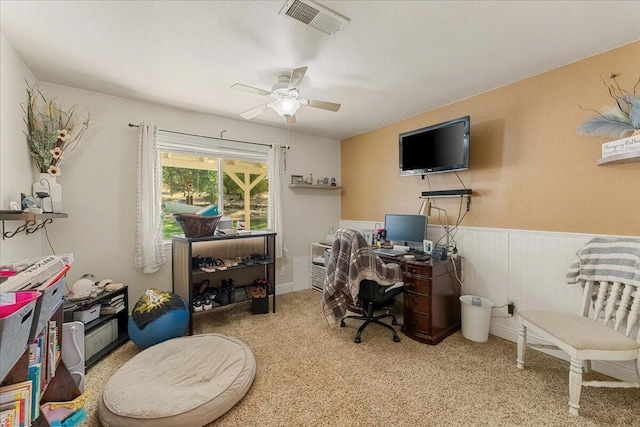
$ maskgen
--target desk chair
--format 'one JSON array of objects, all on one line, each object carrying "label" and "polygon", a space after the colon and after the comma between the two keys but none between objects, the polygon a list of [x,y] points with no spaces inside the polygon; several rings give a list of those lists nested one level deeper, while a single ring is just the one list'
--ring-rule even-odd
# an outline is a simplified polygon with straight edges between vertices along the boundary
[{"label": "desk chair", "polygon": [[392,330],[394,342],[400,340],[394,328],[379,319],[391,317],[393,326],[397,324],[395,317],[387,313],[377,316],[373,315],[375,310],[393,303],[394,297],[404,291],[400,265],[395,263],[385,263],[374,253],[373,249],[358,231],[347,229],[340,229],[336,232],[327,268],[322,299],[323,311],[330,325],[340,320],[341,328],[346,326],[344,320],[347,309],[362,313],[358,316],[349,316],[345,318],[355,318],[365,322],[359,329],[356,335],[355,342],[360,344],[362,332],[367,325],[374,323],[381,325]]},{"label": "desk chair", "polygon": [[[400,285],[382,286],[374,280],[364,280],[360,281],[360,286],[358,294],[358,300],[355,305],[349,305],[350,311],[360,312],[362,315],[349,315],[342,318],[340,324],[341,327],[346,327],[344,319],[355,319],[365,321],[358,329],[354,342],[360,343],[363,330],[370,324],[374,323],[390,329],[393,334],[393,342],[399,342],[400,338],[392,325],[398,325],[397,320],[395,316],[387,312],[375,316],[374,311],[387,307],[393,304],[396,296],[400,294],[404,291],[404,287]],[[391,325],[380,321],[385,318],[392,318]]]},{"label": "desk chair", "polygon": [[640,239],[619,239],[597,238],[587,243],[578,253],[580,260],[572,265],[567,276],[569,284],[579,284],[584,287],[580,312],[576,314],[533,310],[520,311],[521,324],[517,341],[517,369],[524,369],[528,334],[532,331],[536,336],[568,354],[571,360],[569,374],[569,413],[578,416],[580,395],[583,386],[627,388],[640,388],[640,383],[616,381],[583,381],[582,374],[589,371],[591,360],[615,361],[633,361],[637,376],[640,382],[640,331],[637,326],[640,315]]}]

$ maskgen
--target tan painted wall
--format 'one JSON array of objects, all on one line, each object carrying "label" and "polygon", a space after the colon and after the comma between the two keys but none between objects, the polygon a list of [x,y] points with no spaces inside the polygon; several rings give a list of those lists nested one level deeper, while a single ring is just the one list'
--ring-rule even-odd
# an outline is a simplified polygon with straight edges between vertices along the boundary
[{"label": "tan painted wall", "polygon": [[[613,165],[597,166],[602,143],[611,139],[578,135],[576,131],[579,124],[593,116],[594,112],[581,110],[580,106],[599,110],[614,104],[600,78],[608,79],[611,72],[622,73],[618,80],[622,88],[632,90],[640,75],[640,41],[474,97],[341,142],[342,170],[342,220],[378,221],[384,218],[385,213],[418,213],[421,191],[459,189],[462,185],[454,173],[434,174],[423,180],[420,176],[400,177],[398,173],[398,134],[466,115],[471,115],[470,154],[470,170],[458,172],[459,178],[474,192],[470,211],[461,223],[468,226],[623,235],[640,235],[640,162]],[[450,223],[457,219],[460,199],[437,199],[438,205],[448,211]]]}]

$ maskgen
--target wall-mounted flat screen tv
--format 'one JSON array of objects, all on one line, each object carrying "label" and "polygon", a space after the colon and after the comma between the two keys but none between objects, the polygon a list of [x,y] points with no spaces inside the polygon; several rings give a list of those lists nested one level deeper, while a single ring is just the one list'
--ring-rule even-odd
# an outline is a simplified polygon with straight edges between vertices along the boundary
[{"label": "wall-mounted flat screen tv", "polygon": [[400,176],[411,175],[422,175],[431,173],[446,172],[465,170],[469,168],[470,115],[401,134],[399,136],[399,172]]}]

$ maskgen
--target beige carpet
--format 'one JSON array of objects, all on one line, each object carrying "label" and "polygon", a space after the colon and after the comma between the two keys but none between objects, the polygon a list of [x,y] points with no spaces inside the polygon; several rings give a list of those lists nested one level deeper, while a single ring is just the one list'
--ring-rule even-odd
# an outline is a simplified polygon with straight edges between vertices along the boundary
[{"label": "beige carpet", "polygon": [[[251,315],[249,302],[195,314],[195,333],[217,332],[235,337],[245,342],[253,351],[257,364],[256,378],[247,395],[232,409],[209,426],[463,426],[640,426],[640,389],[583,389],[581,401],[581,417],[568,415],[568,363],[533,350],[527,352],[527,369],[521,372],[515,368],[516,344],[490,335],[489,342],[479,343],[466,340],[459,331],[434,346],[413,341],[400,333],[401,342],[394,344],[390,331],[375,325],[366,328],[361,345],[352,341],[360,321],[350,321],[346,328],[329,327],[321,314],[320,293],[312,289],[278,296],[277,314]],[[87,371],[85,389],[97,391],[87,404],[87,419],[82,426],[100,426],[96,410],[101,389],[115,370],[140,350],[129,341]]]}]

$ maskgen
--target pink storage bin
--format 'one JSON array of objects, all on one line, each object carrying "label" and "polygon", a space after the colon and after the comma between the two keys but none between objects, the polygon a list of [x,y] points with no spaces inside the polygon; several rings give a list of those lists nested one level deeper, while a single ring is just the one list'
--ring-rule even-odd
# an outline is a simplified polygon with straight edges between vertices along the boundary
[{"label": "pink storage bin", "polygon": [[0,318],[5,318],[14,313],[32,301],[36,300],[42,294],[37,291],[19,291],[14,293],[16,294],[16,303],[13,304],[3,305],[0,306]]}]

